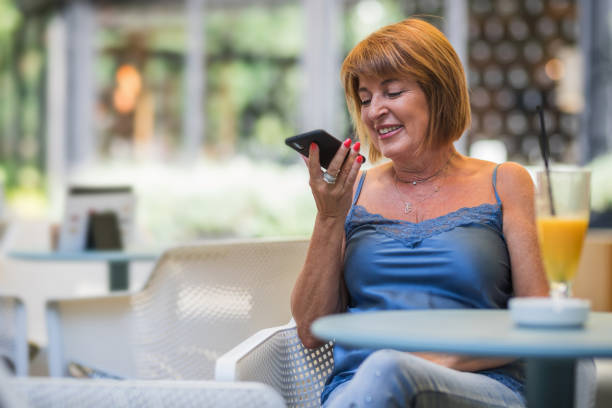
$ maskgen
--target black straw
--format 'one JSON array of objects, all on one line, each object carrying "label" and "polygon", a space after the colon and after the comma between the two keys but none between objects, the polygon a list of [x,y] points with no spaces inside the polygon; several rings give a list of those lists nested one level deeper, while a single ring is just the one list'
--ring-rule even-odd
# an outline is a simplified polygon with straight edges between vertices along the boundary
[{"label": "black straw", "polygon": [[546,178],[548,189],[550,207],[551,215],[554,216],[556,215],[551,185],[549,163],[550,151],[548,137],[546,132],[544,116],[543,111],[539,104],[536,108],[539,115],[541,131],[539,140],[540,144],[540,150],[544,161]]}]

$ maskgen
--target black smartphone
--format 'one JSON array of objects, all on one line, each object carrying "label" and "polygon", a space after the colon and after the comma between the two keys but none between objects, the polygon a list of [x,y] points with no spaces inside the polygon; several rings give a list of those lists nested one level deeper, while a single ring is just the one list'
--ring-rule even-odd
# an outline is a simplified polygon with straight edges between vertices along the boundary
[{"label": "black smartphone", "polygon": [[[284,140],[286,144],[301,154],[307,157],[309,156],[309,149],[312,142],[316,143],[319,148],[319,156],[321,167],[327,169],[336,152],[341,146],[342,142],[322,129],[317,129],[290,137]],[[365,162],[365,157],[359,155],[363,158],[363,162]]]}]

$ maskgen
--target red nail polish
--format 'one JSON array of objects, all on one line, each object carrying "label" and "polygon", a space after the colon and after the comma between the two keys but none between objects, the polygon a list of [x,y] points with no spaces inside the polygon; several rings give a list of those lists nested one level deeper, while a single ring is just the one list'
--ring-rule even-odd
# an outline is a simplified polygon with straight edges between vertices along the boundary
[{"label": "red nail polish", "polygon": [[359,164],[363,163],[363,158],[362,156],[358,156],[356,159],[356,160]]},{"label": "red nail polish", "polygon": [[345,140],[343,144],[344,144],[344,146],[348,148],[349,147],[351,143],[351,139],[349,138]]},{"label": "red nail polish", "polygon": [[313,142],[312,142],[310,146],[310,149],[315,150],[316,150],[317,146],[317,144]]},{"label": "red nail polish", "polygon": [[356,142],[353,147],[354,151],[358,152],[360,148],[360,142]]}]

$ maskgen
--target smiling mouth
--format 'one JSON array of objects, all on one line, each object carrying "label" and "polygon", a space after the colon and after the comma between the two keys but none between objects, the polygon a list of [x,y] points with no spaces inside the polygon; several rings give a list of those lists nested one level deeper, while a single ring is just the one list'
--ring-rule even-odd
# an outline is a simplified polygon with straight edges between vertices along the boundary
[{"label": "smiling mouth", "polygon": [[385,138],[390,136],[394,134],[397,130],[401,128],[403,126],[391,126],[389,127],[384,127],[377,129],[377,132],[380,138]]}]

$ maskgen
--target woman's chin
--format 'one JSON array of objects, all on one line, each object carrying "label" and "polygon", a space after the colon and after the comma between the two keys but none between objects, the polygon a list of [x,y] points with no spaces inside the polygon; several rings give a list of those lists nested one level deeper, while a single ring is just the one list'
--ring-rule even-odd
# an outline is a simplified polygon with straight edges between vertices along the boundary
[{"label": "woman's chin", "polygon": [[398,157],[405,156],[406,152],[407,151],[405,147],[401,148],[393,146],[381,146],[380,151],[383,157],[393,160]]}]

